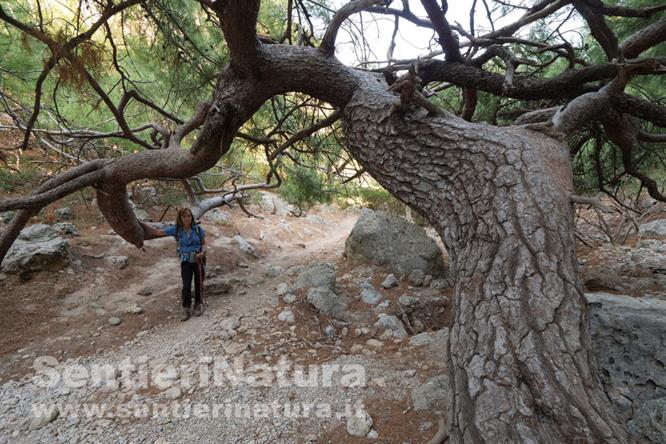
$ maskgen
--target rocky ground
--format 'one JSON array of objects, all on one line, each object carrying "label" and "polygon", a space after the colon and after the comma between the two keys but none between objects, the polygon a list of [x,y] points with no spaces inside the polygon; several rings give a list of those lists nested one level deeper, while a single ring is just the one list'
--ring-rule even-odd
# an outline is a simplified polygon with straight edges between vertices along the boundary
[{"label": "rocky ground", "polygon": [[[209,245],[206,311],[202,317],[179,322],[179,276],[172,239],[151,240],[142,251],[130,246],[103,225],[34,227],[24,235],[25,249],[45,242],[58,251],[60,238],[67,244],[63,262],[14,262],[17,268],[0,274],[1,321],[0,350],[0,442],[121,442],[386,443],[426,443],[437,433],[446,414],[447,381],[445,360],[451,293],[446,276],[434,276],[433,242],[413,228],[397,230],[411,233],[402,245],[381,215],[323,207],[302,217],[292,217],[284,206],[268,197],[254,210],[262,219],[249,219],[239,210],[216,211],[204,219]],[[648,442],[664,442],[666,403],[663,345],[666,341],[665,233],[644,231],[634,244],[581,249],[580,261],[591,304],[595,352],[611,395],[633,430]],[[375,248],[375,265],[363,260],[368,248]],[[417,248],[422,259],[409,259],[407,249]],[[346,240],[360,216],[353,240]]]}]

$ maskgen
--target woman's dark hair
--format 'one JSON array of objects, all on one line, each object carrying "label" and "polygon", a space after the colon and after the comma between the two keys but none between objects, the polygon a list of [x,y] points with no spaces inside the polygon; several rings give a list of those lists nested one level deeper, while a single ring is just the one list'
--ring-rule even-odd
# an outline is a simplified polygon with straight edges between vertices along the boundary
[{"label": "woman's dark hair", "polygon": [[177,213],[176,221],[176,225],[178,229],[182,229],[183,227],[183,223],[182,218],[185,213],[189,213],[192,218],[192,226],[194,226],[196,222],[193,215],[191,210],[189,208],[185,207],[184,208],[180,208]]}]

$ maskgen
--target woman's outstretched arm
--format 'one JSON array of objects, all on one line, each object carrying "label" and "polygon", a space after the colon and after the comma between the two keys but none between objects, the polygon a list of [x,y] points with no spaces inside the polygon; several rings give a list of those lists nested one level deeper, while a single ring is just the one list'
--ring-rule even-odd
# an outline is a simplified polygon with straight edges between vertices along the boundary
[{"label": "woman's outstretched arm", "polygon": [[168,236],[168,235],[164,229],[160,228],[153,227],[145,222],[139,221],[139,222],[142,227],[144,231],[144,239],[151,239],[163,237]]}]

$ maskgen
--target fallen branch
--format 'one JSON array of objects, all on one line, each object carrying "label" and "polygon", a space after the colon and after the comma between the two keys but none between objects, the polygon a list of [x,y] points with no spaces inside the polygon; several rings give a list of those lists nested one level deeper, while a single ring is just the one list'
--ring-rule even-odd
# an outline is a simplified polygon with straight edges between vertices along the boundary
[{"label": "fallen branch", "polygon": [[593,198],[580,196],[576,195],[571,195],[570,198],[571,202],[575,204],[588,205],[592,206],[607,214],[610,214],[618,212],[618,210],[612,207],[607,206],[602,203],[598,200]]},{"label": "fallen branch", "polygon": [[438,430],[436,434],[430,440],[427,444],[441,444],[448,440],[448,436],[447,432],[446,423],[443,417],[440,416],[438,420]]}]

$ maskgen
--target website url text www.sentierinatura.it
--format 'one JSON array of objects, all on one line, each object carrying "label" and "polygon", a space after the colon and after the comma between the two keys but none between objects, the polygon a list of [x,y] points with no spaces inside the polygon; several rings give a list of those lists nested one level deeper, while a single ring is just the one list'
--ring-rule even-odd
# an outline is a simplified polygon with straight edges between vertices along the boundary
[{"label": "website url text www.sentierinatura.it", "polygon": [[100,419],[163,419],[167,418],[173,420],[194,418],[207,419],[221,418],[228,419],[244,419],[248,420],[273,418],[294,419],[304,419],[309,418],[324,419],[329,418],[334,419],[349,418],[364,411],[364,407],[362,401],[347,400],[335,406],[329,403],[281,402],[276,400],[271,402],[255,402],[249,403],[227,402],[219,403],[171,401],[167,402],[158,402],[97,403],[38,403],[31,406],[32,412],[35,417],[50,417],[56,408],[60,417]]}]

